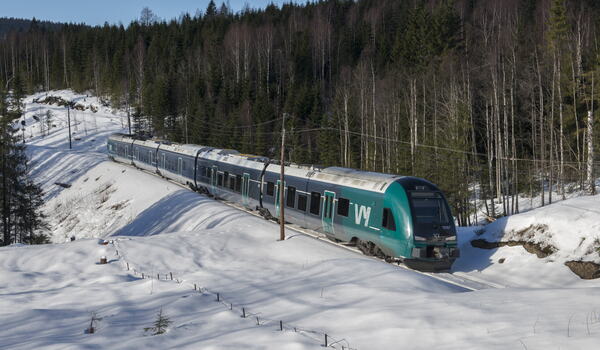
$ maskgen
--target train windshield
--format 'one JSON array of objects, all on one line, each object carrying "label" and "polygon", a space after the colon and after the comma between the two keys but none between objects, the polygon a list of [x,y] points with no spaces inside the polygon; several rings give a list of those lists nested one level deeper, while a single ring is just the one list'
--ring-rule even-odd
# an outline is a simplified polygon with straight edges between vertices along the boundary
[{"label": "train windshield", "polygon": [[411,195],[411,199],[414,212],[414,218],[417,223],[422,224],[449,225],[449,219],[446,204],[440,193],[432,192],[413,192]]}]

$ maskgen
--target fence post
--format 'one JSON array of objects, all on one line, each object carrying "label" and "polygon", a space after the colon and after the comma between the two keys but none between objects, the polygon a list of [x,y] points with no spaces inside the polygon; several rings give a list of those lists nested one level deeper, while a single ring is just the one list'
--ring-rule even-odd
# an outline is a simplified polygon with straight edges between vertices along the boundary
[{"label": "fence post", "polygon": [[170,279],[173,280],[173,275],[171,271],[170,274]]},{"label": "fence post", "polygon": [[142,271],[142,279],[144,279],[144,273]]},{"label": "fence post", "polygon": [[328,337],[326,333],[325,335],[325,347],[329,346],[328,345]]},{"label": "fence post", "polygon": [[220,295],[221,294],[217,293],[217,301],[216,299],[217,302],[220,301]]},{"label": "fence post", "polygon": [[230,305],[230,310],[232,310],[233,306],[231,302]]},{"label": "fence post", "polygon": [[157,274],[157,280],[160,280],[159,274]]},{"label": "fence post", "polygon": [[243,311],[242,317],[245,318],[246,318],[245,308],[242,308],[242,313]]},{"label": "fence post", "polygon": [[280,331],[283,331],[282,321],[280,319]]},{"label": "fence post", "polygon": [[259,317],[257,315],[256,317],[257,325],[260,325],[259,321]]},{"label": "fence post", "polygon": [[194,290],[197,290],[197,287],[195,283],[194,284]]},{"label": "fence post", "polygon": [[127,261],[126,265],[127,263],[127,270],[129,271],[130,270],[129,265],[129,264]]}]

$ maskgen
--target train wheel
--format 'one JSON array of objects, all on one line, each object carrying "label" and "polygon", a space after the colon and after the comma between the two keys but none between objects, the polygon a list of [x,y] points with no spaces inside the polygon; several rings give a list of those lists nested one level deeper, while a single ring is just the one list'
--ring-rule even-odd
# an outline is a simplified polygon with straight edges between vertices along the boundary
[{"label": "train wheel", "polygon": [[374,244],[373,253],[374,251],[373,255],[375,255],[377,257],[385,260],[387,257],[386,255],[380,248],[375,245]]},{"label": "train wheel", "polygon": [[374,249],[373,249],[375,245],[371,242],[367,241],[363,241],[359,239],[357,239],[357,243],[356,244],[360,251],[364,254],[369,256],[373,255],[374,251]]}]

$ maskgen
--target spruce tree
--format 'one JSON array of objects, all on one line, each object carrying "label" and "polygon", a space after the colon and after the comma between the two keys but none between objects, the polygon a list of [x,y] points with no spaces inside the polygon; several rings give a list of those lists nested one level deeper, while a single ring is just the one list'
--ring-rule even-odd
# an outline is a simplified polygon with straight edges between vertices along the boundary
[{"label": "spruce tree", "polygon": [[[9,101],[5,92],[1,90],[0,95],[0,209],[2,232],[2,244],[7,245],[15,242],[28,243],[42,243],[46,241],[43,235],[36,235],[36,231],[45,227],[43,214],[41,212],[41,207],[43,203],[43,195],[40,187],[29,178],[28,160],[25,151],[25,145],[21,143],[17,134],[18,129],[14,127],[21,116],[21,99],[19,94],[14,93]],[[13,92],[17,91],[19,87],[14,87]]]}]

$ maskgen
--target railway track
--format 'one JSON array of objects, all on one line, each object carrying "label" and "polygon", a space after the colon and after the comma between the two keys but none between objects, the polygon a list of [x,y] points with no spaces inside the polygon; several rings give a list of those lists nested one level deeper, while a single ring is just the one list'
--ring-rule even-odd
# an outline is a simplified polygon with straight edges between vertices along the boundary
[{"label": "railway track", "polygon": [[[473,291],[485,289],[490,289],[505,288],[505,286],[488,281],[460,272],[425,272],[412,269],[398,261],[394,262],[388,262],[380,258],[363,254],[359,249],[352,245],[341,242],[335,242],[331,240],[324,235],[314,231],[303,228],[294,224],[286,224],[285,227],[298,233],[337,247],[347,250],[366,258],[372,259],[376,261],[388,264],[397,268],[406,270],[432,278],[464,289],[468,291]],[[169,182],[184,189],[192,190],[187,186],[144,169],[138,168],[131,164],[118,163],[155,176],[160,177]],[[236,203],[218,199],[217,201],[224,204],[247,213],[265,219],[258,212],[250,210]]]}]

